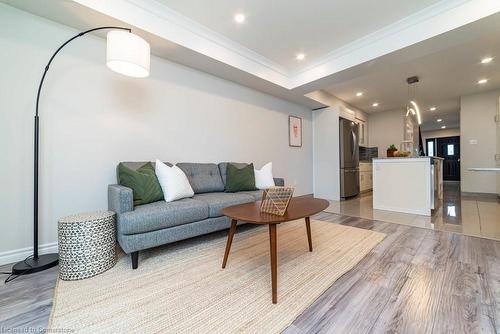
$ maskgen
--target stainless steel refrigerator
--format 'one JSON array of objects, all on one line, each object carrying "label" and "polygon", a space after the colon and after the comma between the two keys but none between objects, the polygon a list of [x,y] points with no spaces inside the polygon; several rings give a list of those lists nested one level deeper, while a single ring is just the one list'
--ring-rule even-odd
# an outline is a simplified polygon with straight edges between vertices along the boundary
[{"label": "stainless steel refrigerator", "polygon": [[343,199],[355,196],[359,194],[359,157],[358,134],[358,124],[346,119],[340,118],[339,126],[340,146],[340,197]]}]

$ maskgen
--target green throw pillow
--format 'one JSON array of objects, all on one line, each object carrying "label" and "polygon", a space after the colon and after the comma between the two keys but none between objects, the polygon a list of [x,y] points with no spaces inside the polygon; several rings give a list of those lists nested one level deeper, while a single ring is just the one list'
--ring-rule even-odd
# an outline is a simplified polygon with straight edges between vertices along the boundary
[{"label": "green throw pillow", "polygon": [[226,179],[225,192],[231,192],[248,191],[257,190],[255,186],[255,182],[254,167],[252,163],[243,168],[239,169],[232,164],[228,163],[226,170]]},{"label": "green throw pillow", "polygon": [[160,185],[155,173],[155,170],[150,161],[136,170],[129,168],[122,163],[119,164],[117,169],[118,181],[119,184],[130,188],[133,190],[134,205],[140,205],[154,202],[164,200],[164,196]]}]

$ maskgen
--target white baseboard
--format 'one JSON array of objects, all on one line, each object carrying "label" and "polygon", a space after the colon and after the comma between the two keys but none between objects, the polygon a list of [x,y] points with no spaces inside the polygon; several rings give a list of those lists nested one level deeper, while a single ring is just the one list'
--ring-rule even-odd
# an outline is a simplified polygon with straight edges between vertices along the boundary
[{"label": "white baseboard", "polygon": [[414,210],[414,209],[395,207],[391,206],[379,205],[375,203],[375,200],[373,204],[373,209],[388,211],[398,212],[400,213],[413,214],[418,215],[431,216],[431,210],[419,209]]},{"label": "white baseboard", "polygon": [[[33,247],[28,247],[4,252],[0,252],[0,265],[3,265],[13,263],[24,260],[28,256],[33,254]],[[55,253],[59,252],[58,251],[58,247],[57,242],[52,242],[54,243],[50,243],[39,245],[39,254]]]}]

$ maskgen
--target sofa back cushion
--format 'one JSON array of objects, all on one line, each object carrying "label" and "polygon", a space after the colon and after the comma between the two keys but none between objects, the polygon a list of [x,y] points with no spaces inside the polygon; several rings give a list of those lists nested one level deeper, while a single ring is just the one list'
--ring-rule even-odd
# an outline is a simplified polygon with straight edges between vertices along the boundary
[{"label": "sofa back cushion", "polygon": [[217,165],[213,163],[177,163],[176,165],[185,173],[195,193],[220,192],[224,192],[224,185],[219,169]]},{"label": "sofa back cushion", "polygon": [[225,192],[231,192],[231,193],[243,191],[254,191],[258,189],[255,186],[255,182],[254,167],[252,163],[242,168],[238,168],[230,163],[226,167],[226,177]]},{"label": "sofa back cushion", "polygon": [[[155,168],[155,162],[145,161],[123,161],[118,164],[116,172],[117,172],[116,179],[117,177],[117,184],[120,184],[120,179],[118,173],[118,166],[122,165],[134,171],[138,170],[142,167],[147,164],[151,164],[154,172]],[[163,162],[168,166],[173,166],[172,164],[168,162]]]},{"label": "sofa back cushion", "polygon": [[121,185],[132,189],[134,205],[141,205],[163,200],[164,196],[156,175],[154,168],[150,162],[148,162],[136,170],[132,169],[121,163],[117,166],[117,175],[118,183]]},{"label": "sofa back cushion", "polygon": [[[143,166],[148,163],[151,163],[154,170],[155,166],[155,162],[145,161],[126,161],[124,162],[120,162],[120,164],[122,164],[127,167],[133,170],[137,170]],[[169,162],[163,162],[168,166],[174,166]]]},{"label": "sofa back cushion", "polygon": [[227,171],[226,173],[227,168],[227,164],[230,163],[239,169],[248,166],[248,163],[244,163],[226,162],[222,162],[218,164],[221,176],[224,186],[226,185],[226,177]]}]

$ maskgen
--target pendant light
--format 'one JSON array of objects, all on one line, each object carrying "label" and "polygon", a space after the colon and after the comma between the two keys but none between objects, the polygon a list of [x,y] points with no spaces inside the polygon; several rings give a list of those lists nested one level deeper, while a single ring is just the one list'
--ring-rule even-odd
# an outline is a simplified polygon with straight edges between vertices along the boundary
[{"label": "pendant light", "polygon": [[421,119],[420,110],[418,105],[416,101],[416,91],[419,80],[418,76],[414,76],[407,78],[407,80],[406,81],[408,85],[408,95],[406,107],[406,116],[408,116],[411,112],[411,114],[416,116],[419,125],[421,125]]}]

